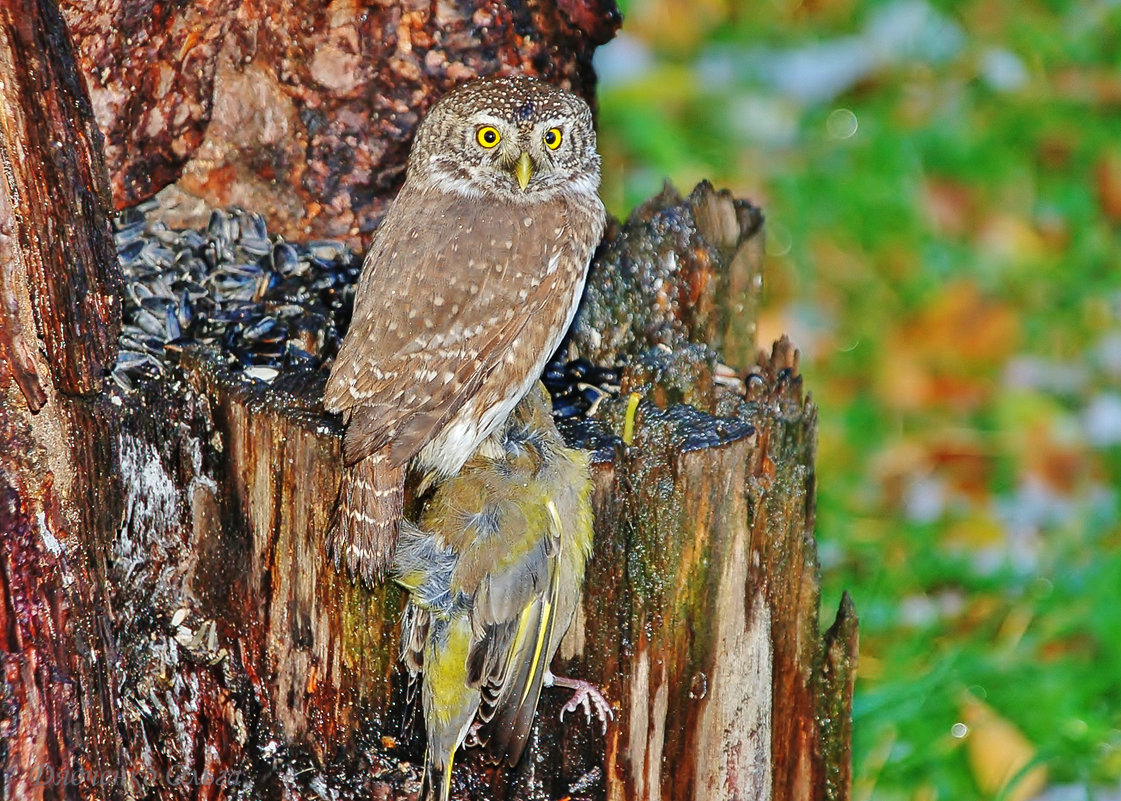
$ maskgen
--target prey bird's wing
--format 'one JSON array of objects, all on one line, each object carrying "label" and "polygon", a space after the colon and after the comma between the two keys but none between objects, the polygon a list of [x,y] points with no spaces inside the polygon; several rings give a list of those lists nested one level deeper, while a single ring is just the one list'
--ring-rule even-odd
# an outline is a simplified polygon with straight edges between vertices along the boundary
[{"label": "prey bird's wing", "polygon": [[528,741],[545,676],[555,650],[553,634],[557,621],[560,574],[560,522],[550,501],[550,514],[528,521],[531,531],[535,525],[544,525],[547,530],[530,539],[534,546],[524,554],[524,562],[514,570],[509,563],[490,574],[475,597],[472,612],[473,624],[484,631],[468,655],[468,682],[481,689],[481,702],[476,717],[480,725],[477,735],[480,742],[486,743],[494,756],[512,766],[517,763]]}]

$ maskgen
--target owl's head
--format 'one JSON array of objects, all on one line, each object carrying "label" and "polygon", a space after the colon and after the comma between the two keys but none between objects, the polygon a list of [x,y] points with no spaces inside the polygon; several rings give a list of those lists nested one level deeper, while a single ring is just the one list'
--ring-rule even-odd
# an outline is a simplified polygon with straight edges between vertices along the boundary
[{"label": "owl's head", "polygon": [[600,162],[590,108],[582,99],[560,88],[522,75],[478,80],[457,88],[439,100],[421,122],[409,157],[408,181],[474,198],[496,196],[514,203],[538,202],[560,194],[597,194],[600,178]]}]

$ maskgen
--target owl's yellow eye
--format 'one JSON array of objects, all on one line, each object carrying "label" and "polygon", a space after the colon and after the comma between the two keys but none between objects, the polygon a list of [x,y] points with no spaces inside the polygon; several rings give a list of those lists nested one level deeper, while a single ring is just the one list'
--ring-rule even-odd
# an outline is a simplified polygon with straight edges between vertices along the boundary
[{"label": "owl's yellow eye", "polygon": [[560,128],[555,127],[548,130],[543,137],[544,142],[548,148],[554,150],[558,148],[562,141],[562,132]]},{"label": "owl's yellow eye", "polygon": [[493,148],[500,142],[501,136],[498,130],[492,126],[484,126],[478,129],[476,136],[478,143],[485,148]]}]

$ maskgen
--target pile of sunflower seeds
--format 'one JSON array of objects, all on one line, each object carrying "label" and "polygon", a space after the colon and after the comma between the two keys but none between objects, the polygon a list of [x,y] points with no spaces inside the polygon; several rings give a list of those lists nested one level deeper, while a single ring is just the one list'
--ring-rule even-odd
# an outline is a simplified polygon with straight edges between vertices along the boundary
[{"label": "pile of sunflower seeds", "polygon": [[148,214],[155,206],[154,202],[125,210],[114,220],[114,235],[124,280],[123,322],[118,360],[111,375],[122,391],[129,394],[143,382],[164,376],[175,355],[191,344],[218,347],[232,369],[240,369],[248,379],[269,383],[284,369],[303,368],[315,370],[336,353],[341,334],[349,319],[362,258],[339,241],[291,243],[269,233],[261,215],[236,209],[212,212],[205,230],[174,230]]},{"label": "pile of sunflower seeds", "polygon": [[[206,229],[174,230],[150,213],[157,207],[153,200],[125,210],[114,220],[114,235],[124,280],[123,322],[119,358],[111,374],[122,394],[134,393],[143,383],[165,377],[180,353],[189,347],[208,346],[248,380],[277,388],[292,376],[314,374],[333,360],[352,313],[354,287],[361,269],[361,255],[337,241],[290,242],[269,233],[262,215],[238,209],[212,211]],[[583,359],[553,361],[542,378],[553,399],[556,418],[590,417],[602,399],[618,392],[619,369],[596,366]]]},{"label": "pile of sunflower seeds", "polygon": [[581,357],[565,363],[559,360],[550,362],[541,378],[552,399],[554,416],[561,418],[593,415],[603,399],[619,394],[620,369],[615,367],[603,367],[592,364],[589,360]]}]

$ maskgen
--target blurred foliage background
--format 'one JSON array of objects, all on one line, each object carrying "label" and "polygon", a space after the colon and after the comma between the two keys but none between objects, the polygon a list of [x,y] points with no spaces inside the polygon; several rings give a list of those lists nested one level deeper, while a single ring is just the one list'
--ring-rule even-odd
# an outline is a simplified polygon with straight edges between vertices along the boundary
[{"label": "blurred foliage background", "polygon": [[855,799],[1121,799],[1121,212],[1121,4],[1116,0],[625,0],[622,35],[597,54],[605,200],[619,217],[671,180],[684,193],[704,177],[762,205],[768,220],[762,345],[788,332],[802,352],[806,383],[820,407],[817,526],[824,585],[823,624],[830,621],[843,588],[853,594],[861,620],[861,655],[854,715]]}]

